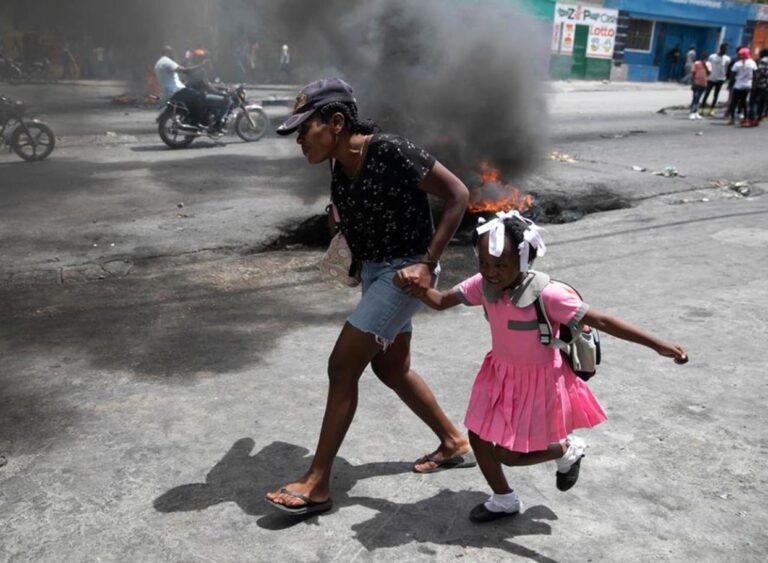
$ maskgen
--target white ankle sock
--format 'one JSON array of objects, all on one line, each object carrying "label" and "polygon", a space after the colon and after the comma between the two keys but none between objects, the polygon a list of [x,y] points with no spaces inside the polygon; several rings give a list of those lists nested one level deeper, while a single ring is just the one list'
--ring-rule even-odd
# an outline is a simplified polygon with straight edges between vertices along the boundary
[{"label": "white ankle sock", "polygon": [[494,494],[486,501],[485,506],[489,511],[496,512],[515,512],[520,510],[521,503],[517,493],[513,490],[512,492],[505,494]]}]

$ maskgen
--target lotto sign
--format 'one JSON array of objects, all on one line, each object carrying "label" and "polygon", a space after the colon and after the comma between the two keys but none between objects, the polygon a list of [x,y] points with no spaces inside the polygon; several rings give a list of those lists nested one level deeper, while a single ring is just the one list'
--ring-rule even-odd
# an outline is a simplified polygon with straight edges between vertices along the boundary
[{"label": "lotto sign", "polygon": [[587,57],[596,58],[612,58],[615,43],[616,27],[606,26],[591,26],[588,39]]}]

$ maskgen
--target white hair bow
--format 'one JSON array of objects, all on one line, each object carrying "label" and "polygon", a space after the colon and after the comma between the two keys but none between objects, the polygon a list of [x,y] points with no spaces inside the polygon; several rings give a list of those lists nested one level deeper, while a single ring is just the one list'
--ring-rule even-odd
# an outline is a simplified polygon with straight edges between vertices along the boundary
[{"label": "white hair bow", "polygon": [[524,240],[518,245],[519,261],[519,268],[521,272],[527,272],[529,265],[529,251],[530,245],[537,250],[537,256],[544,256],[546,252],[546,246],[540,233],[543,229],[537,226],[533,221],[522,216],[515,210],[507,212],[497,212],[495,218],[487,222],[482,217],[478,221],[479,225],[476,229],[478,234],[489,233],[488,248],[490,255],[497,257],[501,256],[505,243],[505,234],[504,219],[515,218],[523,222],[527,226],[524,235]]}]

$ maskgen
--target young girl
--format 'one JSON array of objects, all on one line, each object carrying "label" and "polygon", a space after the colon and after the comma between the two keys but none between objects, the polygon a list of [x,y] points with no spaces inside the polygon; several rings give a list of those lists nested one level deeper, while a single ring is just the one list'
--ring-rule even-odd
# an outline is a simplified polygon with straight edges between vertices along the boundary
[{"label": "young girl", "polygon": [[541,345],[534,302],[540,294],[554,334],[558,335],[561,324],[576,330],[584,324],[619,338],[647,346],[681,365],[689,359],[681,346],[663,341],[622,320],[590,307],[569,287],[553,281],[545,274],[528,270],[537,254],[543,255],[546,249],[536,225],[514,212],[497,214],[495,219],[478,227],[473,237],[479,260],[479,273],[447,291],[410,287],[406,276],[396,276],[395,283],[408,292],[419,295],[432,309],[443,310],[462,303],[469,306],[483,305],[492,333],[492,349],[486,356],[474,383],[465,422],[477,461],[494,494],[485,502],[473,508],[469,518],[476,522],[485,522],[515,514],[521,510],[520,498],[510,487],[502,470],[502,464],[512,466],[530,465],[556,460],[556,487],[564,492],[576,483],[586,446],[583,440],[571,434],[574,429],[592,427],[606,419],[606,415],[586,384],[576,376],[558,350]]}]

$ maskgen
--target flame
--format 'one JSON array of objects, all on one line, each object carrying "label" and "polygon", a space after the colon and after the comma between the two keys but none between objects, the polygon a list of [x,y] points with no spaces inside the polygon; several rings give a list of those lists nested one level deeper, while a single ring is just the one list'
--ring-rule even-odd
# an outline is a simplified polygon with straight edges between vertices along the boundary
[{"label": "flame", "polygon": [[[480,185],[471,192],[471,200],[468,206],[468,212],[475,213],[516,210],[522,213],[533,206],[535,199],[533,195],[523,193],[516,188],[501,181],[501,173],[487,161],[481,161],[479,165],[480,173]],[[503,192],[495,197],[484,196],[487,191]],[[489,184],[494,185],[492,190],[484,189]]]},{"label": "flame", "polygon": [[498,183],[500,180],[500,171],[492,167],[488,161],[481,161],[479,167],[480,165],[480,175],[482,184],[493,183]]}]

